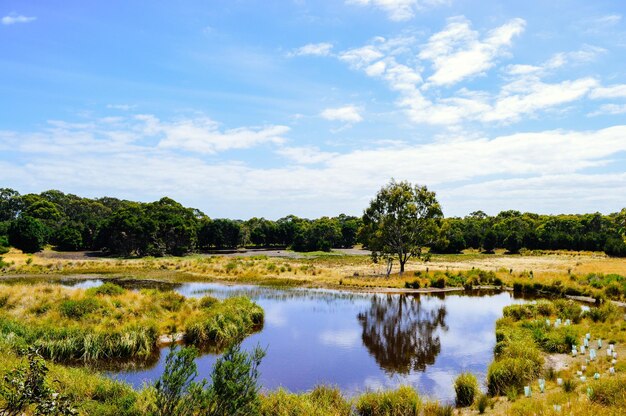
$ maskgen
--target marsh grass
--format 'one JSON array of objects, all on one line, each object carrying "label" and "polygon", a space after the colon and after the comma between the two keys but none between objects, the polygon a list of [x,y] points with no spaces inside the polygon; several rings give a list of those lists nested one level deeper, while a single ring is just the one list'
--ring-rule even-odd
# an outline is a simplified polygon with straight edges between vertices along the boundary
[{"label": "marsh grass", "polygon": [[406,386],[402,386],[395,390],[372,392],[367,392],[356,398],[355,407],[358,415],[363,416],[418,416],[423,403],[416,391],[410,387]]},{"label": "marsh grass", "polygon": [[0,295],[7,300],[0,307],[0,336],[18,352],[31,345],[37,347],[43,356],[55,360],[84,360],[88,361],[121,358],[144,358],[150,356],[157,348],[157,338],[164,334],[181,333],[195,345],[202,346],[208,344],[223,345],[243,337],[263,325],[263,311],[259,306],[245,298],[233,298],[222,301],[213,298],[189,299],[174,292],[146,289],[136,292],[124,290],[109,283],[101,290],[68,289],[51,284],[17,284],[0,286]]}]

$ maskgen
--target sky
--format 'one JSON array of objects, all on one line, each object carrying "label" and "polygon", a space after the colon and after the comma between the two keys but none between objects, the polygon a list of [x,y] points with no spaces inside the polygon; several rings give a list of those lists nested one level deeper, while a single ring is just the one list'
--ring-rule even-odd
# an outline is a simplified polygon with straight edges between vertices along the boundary
[{"label": "sky", "polygon": [[446,216],[463,216],[480,209],[490,214],[509,209],[540,213],[616,212],[626,206],[626,1],[360,0],[210,0],[167,1],[3,0],[0,4],[0,185],[26,193],[54,189],[87,197],[109,196],[149,202],[167,195],[212,217],[276,219],[289,214],[312,218],[343,213],[360,216],[378,190],[393,178],[425,186],[436,192]]}]

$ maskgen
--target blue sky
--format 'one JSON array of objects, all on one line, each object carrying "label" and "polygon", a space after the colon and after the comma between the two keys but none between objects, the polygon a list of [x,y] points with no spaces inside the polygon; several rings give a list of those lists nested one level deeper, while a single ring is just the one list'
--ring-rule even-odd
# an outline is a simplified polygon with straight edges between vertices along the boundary
[{"label": "blue sky", "polygon": [[506,2],[457,0],[203,1],[168,2],[20,1],[4,0],[0,7],[0,185],[25,193],[56,189],[88,197],[113,196],[148,202],[166,195],[215,217],[246,218],[253,216],[276,218],[292,213],[306,218],[344,213],[360,215],[377,190],[392,178],[426,185],[436,191],[446,215],[465,215],[479,208],[491,214],[507,209],[545,213],[615,212],[626,206],[626,3],[618,1],[542,1]]}]

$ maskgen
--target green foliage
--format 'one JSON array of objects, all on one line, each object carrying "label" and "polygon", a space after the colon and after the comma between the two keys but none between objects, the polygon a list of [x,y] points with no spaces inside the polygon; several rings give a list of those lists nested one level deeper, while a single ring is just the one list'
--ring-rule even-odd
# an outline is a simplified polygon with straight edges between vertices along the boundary
[{"label": "green foliage", "polygon": [[258,415],[260,410],[260,401],[258,397],[259,388],[258,383],[259,373],[258,368],[266,352],[258,346],[250,353],[241,351],[240,344],[236,343],[230,346],[226,352],[216,361],[211,376],[211,383],[207,393],[209,405],[207,414],[213,416],[249,416]]},{"label": "green foliage", "polygon": [[486,409],[490,406],[490,401],[488,395],[484,394],[480,394],[477,400],[477,409],[479,413],[480,414],[484,414]]},{"label": "green foliage", "polygon": [[563,380],[563,385],[562,385],[564,393],[573,393],[576,389],[577,388],[577,384],[575,380],[570,378]]},{"label": "green foliage", "polygon": [[430,191],[424,186],[412,185],[407,182],[397,182],[393,180],[381,189],[365,211],[363,218],[363,227],[361,233],[361,239],[372,252],[373,259],[377,261],[380,257],[387,259],[397,257],[400,264],[400,272],[404,272],[404,267],[409,258],[421,256],[423,247],[432,245],[439,237],[441,219],[443,215],[435,193]]},{"label": "green foliage", "polygon": [[6,403],[4,408],[0,409],[0,414],[8,416],[15,416],[20,415],[33,406],[35,415],[53,415],[57,416],[78,415],[77,411],[73,406],[68,397],[57,393],[46,379],[48,368],[44,360],[34,349],[30,349],[27,356],[28,366],[17,368],[6,374],[0,387],[0,395]]},{"label": "green foliage", "polygon": [[421,408],[421,401],[419,396],[415,390],[408,386],[402,386],[395,390],[375,392],[368,392],[358,397],[355,406],[357,415],[362,416],[418,416]]},{"label": "green foliage", "polygon": [[612,378],[603,379],[596,382],[593,386],[592,392],[590,396],[590,401],[606,406],[610,406],[623,405],[626,401],[626,384],[623,378],[612,377]]},{"label": "green foliage", "polygon": [[605,244],[603,248],[606,254],[613,257],[626,257],[626,243],[622,237],[615,236],[607,239]]},{"label": "green foliage", "polygon": [[125,289],[118,285],[110,282],[106,282],[101,285],[97,287],[91,288],[86,291],[86,294],[92,296],[100,295],[103,296],[116,296],[125,293]]},{"label": "green foliage", "polygon": [[83,244],[82,235],[79,229],[72,227],[68,226],[64,226],[56,232],[54,237],[56,242],[56,246],[59,250],[68,251],[76,251],[82,248]]},{"label": "green foliage", "polygon": [[164,372],[154,385],[155,391],[155,408],[151,414],[155,416],[182,416],[193,415],[196,408],[201,405],[201,395],[197,392],[203,388],[193,381],[197,375],[197,368],[194,361],[198,354],[194,348],[186,348],[178,349],[174,346],[167,355]]},{"label": "green foliage", "polygon": [[257,305],[247,298],[229,298],[216,305],[208,311],[208,314],[198,321],[193,322],[188,325],[185,335],[186,342],[192,345],[202,345],[211,344],[224,345],[229,344],[240,339],[255,328],[263,324],[263,310]]},{"label": "green foliage", "polygon": [[9,241],[11,245],[27,253],[33,253],[41,250],[46,242],[47,241],[48,231],[45,225],[40,220],[24,215],[22,215],[16,220],[12,222],[9,231]]},{"label": "green foliage", "polygon": [[477,379],[473,374],[469,373],[462,373],[457,377],[455,381],[454,386],[456,397],[456,403],[457,407],[467,407],[472,405],[476,396],[479,392],[479,388]]},{"label": "green foliage", "polygon": [[495,395],[499,395],[505,393],[508,389],[513,388],[520,392],[522,387],[541,374],[543,363],[543,358],[539,350],[531,338],[515,333],[507,335],[500,334],[496,337],[500,339],[496,346],[498,349],[495,361],[491,363],[488,369],[487,380],[487,386],[490,394]]},{"label": "green foliage", "polygon": [[353,415],[350,403],[344,398],[339,389],[326,386],[316,386],[312,391],[304,394],[296,394],[290,393],[282,389],[267,393],[261,396],[261,415],[266,416],[301,416],[318,415],[349,416]]},{"label": "green foliage", "polygon": [[76,300],[69,299],[62,302],[59,306],[60,311],[62,315],[68,318],[75,319],[79,319],[86,315],[95,311],[99,308],[100,304],[96,299],[92,298],[85,298]]}]

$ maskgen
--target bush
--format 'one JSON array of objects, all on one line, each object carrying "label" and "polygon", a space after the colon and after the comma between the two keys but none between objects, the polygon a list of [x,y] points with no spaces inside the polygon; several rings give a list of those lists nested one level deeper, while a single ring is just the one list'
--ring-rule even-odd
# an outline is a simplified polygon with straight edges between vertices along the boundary
[{"label": "bush", "polygon": [[98,301],[92,298],[83,298],[85,299],[71,300],[65,300],[59,305],[59,309],[62,315],[68,318],[73,319],[79,319],[88,314],[98,309],[99,305]]},{"label": "bush", "polygon": [[200,300],[200,306],[203,308],[210,308],[214,305],[220,302],[217,298],[210,296],[203,296]]},{"label": "bush", "polygon": [[456,407],[467,407],[472,405],[474,401],[476,395],[479,391],[478,383],[476,378],[473,374],[469,373],[463,373],[456,378],[454,385],[456,396]]},{"label": "bush", "polygon": [[155,416],[168,416],[172,415],[179,416],[191,416],[195,407],[200,406],[200,397],[197,393],[198,389],[194,380],[197,375],[197,368],[194,361],[197,356],[197,351],[193,348],[183,348],[179,350],[174,346],[168,354],[166,358],[165,368],[162,375],[154,384],[155,394],[155,408],[151,414]]},{"label": "bush", "polygon": [[57,393],[46,379],[48,368],[46,362],[35,350],[31,349],[28,354],[28,366],[17,368],[7,373],[0,387],[0,395],[5,403],[2,409],[2,415],[14,415],[23,414],[31,405],[35,405],[35,415],[56,415],[60,416],[79,415],[67,396]]},{"label": "bush", "polygon": [[446,287],[446,277],[443,275],[436,275],[430,279],[430,286],[433,287],[442,289]]},{"label": "bush", "polygon": [[211,376],[211,384],[207,392],[209,406],[207,414],[213,416],[250,415],[259,415],[260,404],[258,393],[259,389],[258,382],[259,373],[258,368],[266,352],[258,346],[250,353],[240,351],[240,344],[234,344],[215,362]]},{"label": "bush", "polygon": [[48,234],[48,231],[45,225],[37,219],[27,216],[20,216],[18,219],[12,222],[9,228],[9,240],[10,244],[26,253],[33,253],[41,250],[46,242]]},{"label": "bush", "polygon": [[487,380],[488,388],[490,395],[500,395],[506,392],[510,387],[520,391],[525,384],[526,385],[540,375],[543,365],[543,358],[539,350],[532,339],[523,338],[511,340],[504,338],[500,343],[500,351],[496,361],[492,362],[488,369]]},{"label": "bush", "polygon": [[617,319],[621,314],[619,308],[610,302],[605,302],[602,306],[598,307],[592,307],[584,314],[595,322],[604,322]]},{"label": "bush", "polygon": [[553,302],[557,310],[557,316],[563,320],[570,319],[574,323],[579,323],[581,318],[582,313],[582,309],[580,305],[574,301],[570,300],[559,299]]},{"label": "bush", "polygon": [[480,414],[484,414],[487,408],[490,404],[490,402],[489,397],[485,394],[481,394],[478,399],[477,402],[477,409],[479,413]]},{"label": "bush", "polygon": [[607,255],[614,257],[626,257],[626,242],[624,242],[623,238],[617,237],[611,237],[607,239],[604,248],[604,250]]},{"label": "bush", "polygon": [[525,303],[521,304],[517,304],[506,306],[503,310],[503,317],[509,317],[516,321],[535,318],[537,311],[537,306],[529,303]]},{"label": "bush", "polygon": [[421,403],[419,396],[415,390],[408,386],[402,386],[395,390],[365,393],[358,398],[355,405],[357,415],[362,416],[418,416],[420,411]]},{"label": "bush", "polygon": [[590,401],[606,406],[611,406],[624,405],[626,402],[626,380],[614,377],[612,378],[599,380],[593,387],[592,393],[590,397]]},{"label": "bush", "polygon": [[86,292],[89,295],[93,296],[97,295],[110,296],[115,296],[123,294],[125,291],[125,289],[118,285],[110,282],[106,282],[100,286],[93,288],[88,289]]}]

